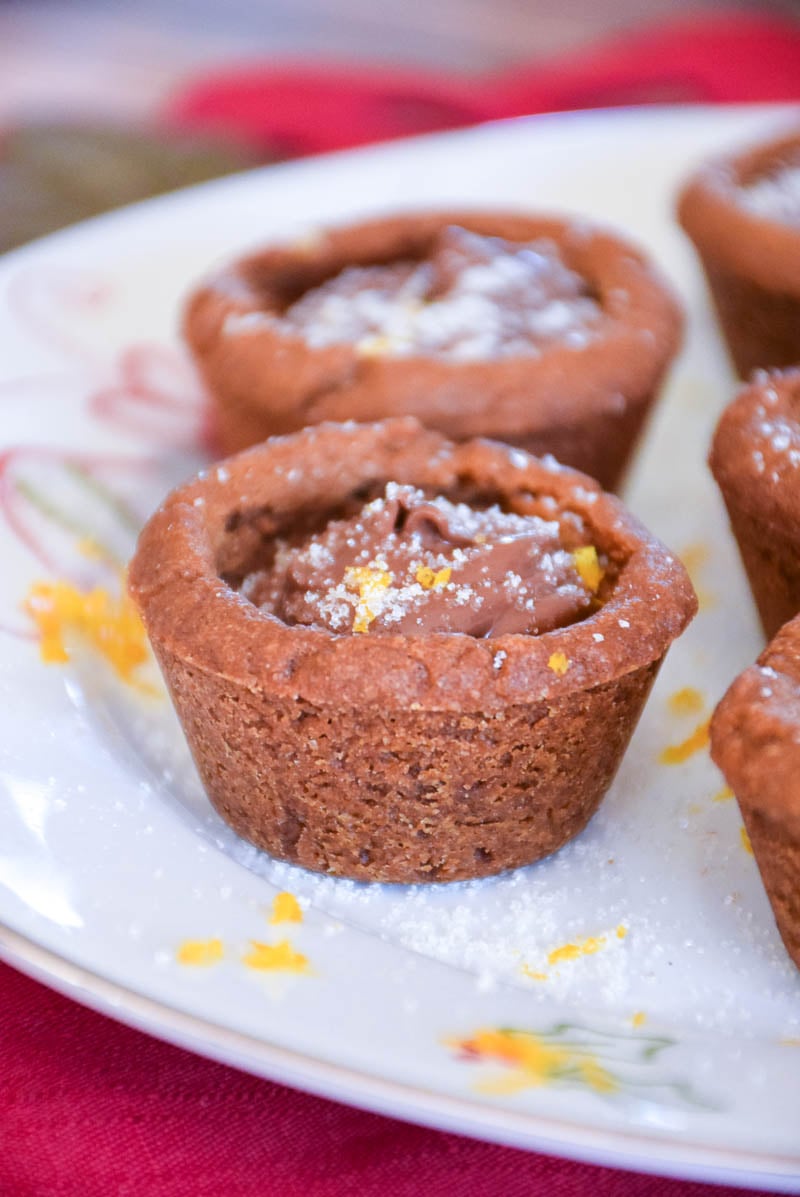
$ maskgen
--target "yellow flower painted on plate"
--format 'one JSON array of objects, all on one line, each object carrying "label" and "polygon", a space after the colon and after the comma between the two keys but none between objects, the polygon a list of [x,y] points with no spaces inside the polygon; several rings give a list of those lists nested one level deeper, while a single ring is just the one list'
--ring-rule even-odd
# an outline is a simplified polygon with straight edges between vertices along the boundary
[{"label": "yellow flower painted on plate", "polygon": [[730,786],[726,785],[714,795],[713,800],[716,803],[720,803],[728,801],[734,798],[734,793]]},{"label": "yellow flower painted on plate", "polygon": [[470,1034],[443,1041],[464,1063],[495,1067],[495,1074],[482,1075],[475,1088],[484,1094],[508,1096],[529,1088],[584,1088],[605,1099],[626,1093],[652,1094],[656,1086],[661,1092],[661,1099],[708,1108],[717,1108],[694,1091],[688,1080],[664,1071],[659,1062],[662,1054],[677,1044],[672,1038],[639,1030],[645,1020],[644,1012],[636,1012],[625,1029],[597,1028],[560,1020],[545,1028],[483,1027]]},{"label": "yellow flower painted on plate", "polygon": [[509,1071],[481,1082],[478,1087],[481,1092],[494,1095],[509,1095],[527,1088],[537,1088],[567,1080],[584,1085],[597,1092],[610,1093],[618,1088],[616,1080],[591,1051],[565,1043],[552,1043],[536,1033],[486,1028],[478,1031],[467,1039],[451,1041],[451,1045],[470,1057],[503,1065]]}]

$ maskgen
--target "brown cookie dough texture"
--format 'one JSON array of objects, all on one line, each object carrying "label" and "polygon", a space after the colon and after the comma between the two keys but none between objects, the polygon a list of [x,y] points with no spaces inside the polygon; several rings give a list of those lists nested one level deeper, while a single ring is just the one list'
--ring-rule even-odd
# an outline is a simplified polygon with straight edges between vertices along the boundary
[{"label": "brown cookie dough texture", "polygon": [[[315,870],[362,880],[417,882],[480,877],[530,863],[558,848],[584,827],[616,772],[662,658],[697,609],[684,569],[619,503],[584,476],[500,444],[481,441],[453,444],[410,418],[363,426],[325,424],[270,441],[233,457],[173,493],[143,530],[130,573],[131,592],[141,611],[208,794],[220,813],[239,834],[275,856]],[[330,517],[345,503],[379,493],[389,479],[446,495],[479,494],[524,509],[531,496],[547,495],[580,516],[617,577],[608,600],[585,620],[540,636],[515,634],[481,639],[459,633],[350,635],[286,623],[256,608],[236,589],[282,531]]]},{"label": "brown cookie dough texture", "polygon": [[780,630],[753,667],[746,670],[733,683],[716,710],[711,727],[712,756],[735,793],[782,939],[793,961],[800,968],[800,618],[795,618]]},{"label": "brown cookie dough texture", "polygon": [[780,627],[800,611],[800,370],[759,372],[724,411],[717,426],[708,461],[722,493],[767,639],[771,638]]},{"label": "brown cookie dough texture", "polygon": [[755,368],[778,368],[800,363],[800,223],[784,217],[777,208],[772,214],[766,206],[748,203],[747,189],[793,163],[800,166],[800,130],[769,143],[715,160],[703,166],[682,190],[678,207],[679,218],[701,260],[730,354],[740,376],[746,379]]},{"label": "brown cookie dough texture", "polygon": [[[241,260],[194,292],[185,311],[184,333],[217,407],[219,436],[224,452],[233,452],[271,436],[328,420],[370,421],[409,414],[456,441],[486,435],[539,454],[546,452],[598,479],[606,488],[616,489],[680,338],[681,316],[674,298],[643,255],[625,240],[578,221],[500,213],[446,213],[401,215],[326,231],[304,242],[270,248]],[[295,299],[351,266],[426,260],[443,228],[453,226],[519,243],[547,239],[555,244],[566,266],[584,278],[602,313],[597,333],[578,346],[554,341],[538,353],[463,362],[436,355],[395,356],[360,352],[355,345],[339,343],[313,349],[303,336],[261,316],[280,316]]]}]

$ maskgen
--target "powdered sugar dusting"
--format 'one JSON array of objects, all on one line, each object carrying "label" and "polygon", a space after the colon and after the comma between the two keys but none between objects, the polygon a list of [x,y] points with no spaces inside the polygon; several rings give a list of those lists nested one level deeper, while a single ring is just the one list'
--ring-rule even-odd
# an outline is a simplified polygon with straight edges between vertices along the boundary
[{"label": "powdered sugar dusting", "polygon": [[750,211],[757,215],[788,224],[800,226],[800,159],[769,175],[760,178],[740,190],[741,203]]},{"label": "powdered sugar dusting", "polygon": [[444,231],[431,260],[416,265],[409,263],[348,268],[300,298],[284,313],[284,322],[300,330],[310,345],[316,348],[350,341],[363,355],[400,356],[423,353],[465,361],[516,355],[536,356],[543,347],[556,341],[578,349],[593,337],[601,312],[581,277],[565,265],[554,243],[544,239],[523,245],[452,228]]},{"label": "powdered sugar dusting", "polygon": [[543,509],[543,514],[522,514],[430,496],[415,487],[389,482],[383,494],[346,518],[331,519],[320,532],[300,540],[278,542],[270,565],[249,575],[240,587],[244,596],[264,611],[288,622],[326,628],[334,633],[459,631],[480,637],[518,631],[533,634],[569,624],[589,611],[605,572],[594,546],[585,544],[588,534],[576,512]]}]

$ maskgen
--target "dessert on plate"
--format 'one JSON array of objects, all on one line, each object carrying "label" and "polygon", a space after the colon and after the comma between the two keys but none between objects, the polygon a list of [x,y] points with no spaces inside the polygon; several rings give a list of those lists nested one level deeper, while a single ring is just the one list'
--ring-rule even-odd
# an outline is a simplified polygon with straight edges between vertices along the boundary
[{"label": "dessert on plate", "polygon": [[784,943],[795,964],[800,968],[800,617],[795,617],[780,630],[753,666],[742,673],[734,682],[715,711],[711,727],[712,755],[736,796],[759,869]]},{"label": "dessert on plate", "polygon": [[270,436],[328,420],[374,420],[410,414],[455,440],[487,435],[536,453],[546,452],[616,488],[680,338],[681,318],[676,302],[643,254],[622,238],[581,221],[496,212],[405,214],[327,230],[296,243],[270,247],[237,261],[200,286],[189,299],[184,318],[185,336],[216,404],[220,442],[225,453],[236,451]]},{"label": "dessert on plate", "polygon": [[688,182],[679,197],[679,217],[701,260],[726,341],[737,371],[744,379],[756,368],[778,368],[800,363],[800,128],[778,138],[707,162]]},{"label": "dessert on plate", "polygon": [[750,385],[745,386],[719,419],[708,461],[722,493],[767,640],[785,623],[800,611],[800,369],[756,373]]},{"label": "dessert on plate", "polygon": [[683,567],[620,503],[584,475],[501,444],[475,440],[457,444],[407,418],[368,425],[323,424],[265,442],[214,467],[171,494],[142,531],[129,580],[210,799],[237,833],[275,856],[320,871],[367,881],[443,881],[484,876],[532,862],[558,848],[583,828],[612,780],[665,652],[696,611],[696,599]]}]

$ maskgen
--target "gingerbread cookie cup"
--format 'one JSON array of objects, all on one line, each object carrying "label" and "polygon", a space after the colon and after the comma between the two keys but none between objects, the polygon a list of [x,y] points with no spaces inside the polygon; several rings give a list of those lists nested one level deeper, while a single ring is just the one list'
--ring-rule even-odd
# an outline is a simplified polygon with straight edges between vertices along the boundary
[{"label": "gingerbread cookie cup", "polygon": [[712,755],[735,793],[782,939],[794,963],[800,968],[800,618],[795,618],[782,628],[757,661],[734,681],[715,712],[711,727]]},{"label": "gingerbread cookie cup", "polygon": [[800,362],[800,131],[769,143],[708,163],[687,183],[679,199],[678,215],[702,262],[729,352],[740,376],[746,379],[755,368],[786,367]]},{"label": "gingerbread cookie cup", "polygon": [[767,639],[771,638],[783,624],[800,612],[800,416],[800,370],[757,374],[721,415],[710,450],[709,464],[722,494]]},{"label": "gingerbread cookie cup", "polygon": [[[444,881],[483,876],[530,863],[558,848],[583,828],[611,782],[666,650],[696,612],[696,598],[683,568],[622,506],[583,475],[495,443],[476,441],[455,445],[408,418],[369,425],[327,424],[268,441],[227,461],[174,492],[144,528],[130,572],[130,583],[211,801],[240,835],[279,858],[322,872],[371,881]],[[302,530],[328,528],[343,509],[380,493],[388,481],[476,505],[496,504],[509,512],[541,511],[590,537],[606,576],[591,581],[596,594],[586,618],[540,635],[401,634],[364,628],[337,634],[319,627],[287,623],[255,606],[240,590],[245,577],[281,556],[275,543]]]},{"label": "gingerbread cookie cup", "polygon": [[[668,365],[680,342],[681,318],[677,304],[646,258],[625,240],[580,222],[493,212],[408,214],[327,231],[306,242],[269,248],[237,262],[194,292],[185,311],[184,333],[217,407],[219,434],[224,451],[233,452],[271,436],[327,420],[371,421],[410,414],[456,441],[486,435],[537,453],[547,452],[598,479],[607,489],[617,487]],[[491,353],[464,357],[405,346],[399,352],[391,337],[315,344],[285,317],[292,305],[351,268],[397,265],[402,269],[434,260],[437,240],[452,227],[488,238],[502,238],[518,249],[527,245],[551,247],[561,266],[577,278],[583,298],[596,307],[596,321],[519,352]],[[566,308],[550,304],[545,322],[558,322]],[[430,314],[430,295],[422,295],[420,306]],[[476,331],[492,322],[476,314]],[[484,301],[492,284],[478,296]]]}]

